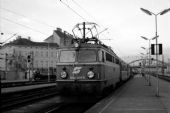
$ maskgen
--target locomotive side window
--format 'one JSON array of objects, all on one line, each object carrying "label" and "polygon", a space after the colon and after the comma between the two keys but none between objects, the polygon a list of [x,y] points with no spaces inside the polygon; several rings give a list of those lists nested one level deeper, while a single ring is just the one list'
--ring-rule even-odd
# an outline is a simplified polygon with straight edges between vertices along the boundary
[{"label": "locomotive side window", "polygon": [[111,55],[107,53],[106,54],[106,61],[108,61],[112,62],[112,55]]},{"label": "locomotive side window", "polygon": [[116,58],[112,57],[112,62],[115,63],[115,59]]},{"label": "locomotive side window", "polygon": [[66,51],[61,51],[60,54],[60,59],[59,57],[60,61],[61,62],[75,62],[76,55],[75,51],[68,51],[64,50]]},{"label": "locomotive side window", "polygon": [[116,59],[116,64],[120,64],[119,61],[120,60],[116,58],[115,61]]},{"label": "locomotive side window", "polygon": [[77,57],[78,61],[79,62],[95,62],[96,60],[97,54],[96,56],[96,51],[92,50],[82,50],[78,52],[78,59]]}]

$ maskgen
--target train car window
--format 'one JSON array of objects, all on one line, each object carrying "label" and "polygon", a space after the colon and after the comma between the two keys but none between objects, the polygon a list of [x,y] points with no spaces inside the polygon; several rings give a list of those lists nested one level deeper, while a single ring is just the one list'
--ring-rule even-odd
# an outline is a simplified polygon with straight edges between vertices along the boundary
[{"label": "train car window", "polygon": [[116,58],[116,64],[119,64],[119,59]]},{"label": "train car window", "polygon": [[63,50],[65,51],[61,51],[60,54],[60,59],[59,57],[60,61],[61,62],[75,62],[76,56],[76,55],[75,51],[69,51]]},{"label": "train car window", "polygon": [[104,62],[105,61],[104,56],[104,52],[102,50],[102,61]]},{"label": "train car window", "polygon": [[112,62],[115,63],[115,59],[116,58],[112,57]]},{"label": "train car window", "polygon": [[112,62],[112,56],[110,54],[106,53],[106,61],[108,61]]},{"label": "train car window", "polygon": [[96,51],[92,50],[81,50],[79,51],[78,52],[78,59],[77,57],[78,62],[95,62],[96,60],[97,54],[96,56]]}]

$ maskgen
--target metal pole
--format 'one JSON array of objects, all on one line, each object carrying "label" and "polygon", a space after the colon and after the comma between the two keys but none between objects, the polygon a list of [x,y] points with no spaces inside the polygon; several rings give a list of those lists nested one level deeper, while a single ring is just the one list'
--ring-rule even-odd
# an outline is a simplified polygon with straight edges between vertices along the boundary
[{"label": "metal pole", "polygon": [[49,41],[48,43],[48,61],[49,59],[48,64],[48,82],[50,82],[50,71],[49,73],[50,69],[49,71],[50,65],[49,67],[50,63],[50,56],[49,45]]},{"label": "metal pole", "polygon": [[85,34],[86,36],[85,32],[85,28],[86,30],[85,26],[85,22],[83,22],[83,40],[85,40]]},{"label": "metal pole", "polygon": [[155,15],[155,24],[156,30],[155,34],[157,38],[156,39],[156,67],[157,81],[157,89],[156,96],[159,96],[159,84],[158,71],[158,43],[157,30],[157,15]]},{"label": "metal pole", "polygon": [[150,73],[150,65],[151,61],[150,48],[150,38],[149,40],[149,86],[151,86]]},{"label": "metal pole", "polygon": [[5,80],[7,77],[7,55],[9,54],[5,53]]},{"label": "metal pole", "polygon": [[162,75],[164,75],[164,55],[162,53]]}]

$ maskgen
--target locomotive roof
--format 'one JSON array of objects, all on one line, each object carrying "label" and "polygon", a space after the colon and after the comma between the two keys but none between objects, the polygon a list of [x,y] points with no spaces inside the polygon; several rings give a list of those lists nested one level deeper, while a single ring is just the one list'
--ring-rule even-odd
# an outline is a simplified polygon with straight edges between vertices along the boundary
[{"label": "locomotive roof", "polygon": [[[93,49],[101,48],[107,51],[108,52],[114,54],[118,59],[118,57],[111,48],[112,47],[109,47],[103,44],[97,44],[85,43],[81,43],[80,48],[95,48]],[[60,49],[64,49],[77,48],[73,46],[75,45],[73,44],[69,46],[64,46],[58,48]]]}]

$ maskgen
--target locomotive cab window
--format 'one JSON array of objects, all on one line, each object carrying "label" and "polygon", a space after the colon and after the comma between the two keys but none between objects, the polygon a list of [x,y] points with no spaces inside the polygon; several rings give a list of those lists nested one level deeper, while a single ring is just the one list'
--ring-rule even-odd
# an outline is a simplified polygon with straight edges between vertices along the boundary
[{"label": "locomotive cab window", "polygon": [[95,62],[96,60],[97,54],[96,56],[96,51],[94,50],[81,50],[79,51],[78,52],[78,59],[77,57],[78,62]]},{"label": "locomotive cab window", "polygon": [[99,61],[104,62],[105,61],[104,58],[104,51],[99,51]]},{"label": "locomotive cab window", "polygon": [[69,51],[63,50],[65,51],[61,51],[60,54],[60,59],[59,57],[60,61],[61,62],[75,62],[76,56],[76,52],[74,51]]}]

